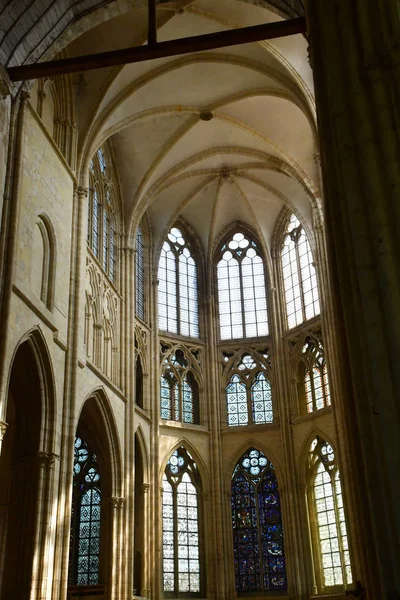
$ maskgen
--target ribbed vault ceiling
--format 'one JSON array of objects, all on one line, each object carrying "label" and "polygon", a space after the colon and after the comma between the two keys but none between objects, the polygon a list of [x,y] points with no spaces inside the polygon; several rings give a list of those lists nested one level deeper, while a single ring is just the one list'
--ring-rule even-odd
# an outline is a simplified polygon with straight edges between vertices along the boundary
[{"label": "ribbed vault ceiling", "polygon": [[[124,14],[130,10],[147,5],[147,0],[37,0],[33,2],[29,0],[0,0],[0,62],[5,66],[19,65],[25,62],[34,62],[46,55],[51,55],[60,50],[65,44],[66,39],[71,39],[98,24],[112,17]],[[279,12],[282,16],[293,17],[304,15],[303,0],[254,0],[248,0],[260,5],[269,5]],[[174,4],[168,0],[157,0],[161,4]]]},{"label": "ribbed vault ceiling", "polygon": [[[203,244],[205,253],[211,255],[216,240],[232,221],[242,221],[255,230],[269,251],[278,218],[285,206],[295,210],[311,227],[313,210],[319,206],[319,170],[314,158],[318,151],[312,78],[307,53],[307,43],[303,36],[298,35],[265,42],[87,72],[73,79],[78,98],[79,160],[81,173],[86,173],[90,157],[100,144],[110,138],[118,166],[124,215],[128,233],[147,209],[155,246],[159,247],[168,229],[180,214],[190,224]],[[230,0],[178,0],[159,5],[157,12],[159,41],[275,21],[281,18],[262,1]],[[136,2],[134,7],[93,27],[72,41],[64,50],[71,56],[145,43],[147,27],[146,2],[139,7]],[[212,120],[204,120],[204,113],[211,113]]]}]

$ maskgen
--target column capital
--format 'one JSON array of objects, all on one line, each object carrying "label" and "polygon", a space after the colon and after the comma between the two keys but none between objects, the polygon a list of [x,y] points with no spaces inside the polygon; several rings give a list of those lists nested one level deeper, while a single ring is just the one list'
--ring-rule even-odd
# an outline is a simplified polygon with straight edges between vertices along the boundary
[{"label": "column capital", "polygon": [[20,95],[20,101],[25,104],[29,101],[30,97],[30,93],[29,92],[25,90],[21,90]]},{"label": "column capital", "polygon": [[123,506],[125,502],[125,498],[123,497],[112,496],[105,499],[112,505],[112,507],[115,509],[121,509]]},{"label": "column capital", "polygon": [[5,434],[8,427],[8,423],[4,422],[5,421],[0,421],[0,443],[3,439]]},{"label": "column capital", "polygon": [[151,487],[151,484],[149,483],[144,483],[142,484],[143,488],[143,492],[146,494],[150,491]]},{"label": "column capital", "polygon": [[76,184],[75,187],[75,192],[80,199],[86,199],[88,196],[89,191],[88,188],[81,186],[80,186]]}]

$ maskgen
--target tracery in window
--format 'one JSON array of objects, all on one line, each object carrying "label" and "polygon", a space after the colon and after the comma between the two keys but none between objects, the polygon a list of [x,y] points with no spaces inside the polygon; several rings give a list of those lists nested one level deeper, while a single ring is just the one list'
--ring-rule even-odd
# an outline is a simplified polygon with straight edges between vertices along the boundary
[{"label": "tracery in window", "polygon": [[228,365],[228,370],[226,374],[229,378],[226,388],[227,420],[229,426],[240,426],[273,423],[273,412],[272,397],[270,379],[270,362],[267,354],[264,354],[263,361],[261,356],[257,359],[245,352],[242,356],[232,364]]},{"label": "tracery in window", "polygon": [[304,343],[301,357],[302,365],[301,369],[304,382],[305,401],[307,414],[331,405],[328,375],[326,362],[323,347],[321,341],[311,337],[307,337]]},{"label": "tracery in window", "polygon": [[254,240],[240,232],[236,232],[222,246],[220,250],[220,258],[217,267],[219,316],[220,322],[220,336],[222,340],[241,338],[248,338],[268,335],[268,327],[266,289],[263,260],[258,246]]},{"label": "tracery in window", "polygon": [[89,192],[88,215],[88,245],[96,258],[100,263],[102,267],[112,281],[115,281],[115,274],[116,252],[115,246],[116,242],[116,218],[115,195],[111,169],[107,162],[105,152],[101,147],[91,160],[89,168]]},{"label": "tracery in window", "polygon": [[231,501],[236,591],[240,594],[259,592],[282,591],[287,590],[283,527],[282,522],[280,496],[274,467],[264,454],[259,450],[252,448],[244,454],[238,462],[233,472]]},{"label": "tracery in window", "polygon": [[75,437],[74,452],[73,489],[71,527],[71,544],[69,574],[70,584],[79,585],[96,585],[99,581],[100,533],[101,493],[100,474],[96,456],[89,448],[85,440],[80,436]]},{"label": "tracery in window", "polygon": [[139,226],[136,232],[136,255],[135,259],[136,289],[136,316],[143,320],[145,317],[145,283],[144,260],[144,250],[143,235],[141,227]]},{"label": "tracery in window", "polygon": [[309,467],[312,485],[310,503],[311,511],[315,511],[315,518],[310,513],[310,520],[314,527],[314,547],[315,561],[318,566],[316,574],[320,587],[342,586],[352,583],[352,573],[340,478],[340,475],[333,448],[324,440],[317,436],[311,444],[309,458]]},{"label": "tracery in window", "polygon": [[304,228],[293,213],[288,223],[281,253],[282,269],[285,297],[287,325],[290,329],[315,316],[320,313],[319,294],[316,273],[311,250]]},{"label": "tracery in window", "polygon": [[160,257],[158,273],[159,284],[158,291],[158,301],[159,329],[173,333],[191,337],[199,337],[198,310],[197,270],[191,249],[181,230],[174,226],[170,231],[163,245]]},{"label": "tracery in window", "polygon": [[195,377],[191,369],[188,361],[181,350],[177,350],[170,358],[165,359],[162,366],[163,372],[161,377],[160,390],[160,413],[162,419],[167,420],[179,421],[190,424],[195,424],[199,422],[198,391],[198,385]]},{"label": "tracery in window", "polygon": [[162,528],[163,534],[162,545],[163,589],[165,595],[200,595],[202,587],[201,582],[201,571],[199,506],[200,478],[196,464],[189,452],[182,446],[173,452],[167,464],[163,478],[162,509]]}]

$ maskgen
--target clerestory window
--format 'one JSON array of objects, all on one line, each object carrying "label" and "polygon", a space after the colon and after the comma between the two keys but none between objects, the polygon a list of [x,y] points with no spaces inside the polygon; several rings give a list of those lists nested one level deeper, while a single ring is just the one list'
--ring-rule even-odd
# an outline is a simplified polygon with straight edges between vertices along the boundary
[{"label": "clerestory window", "polygon": [[100,147],[90,162],[89,173],[89,191],[88,214],[88,235],[87,242],[92,252],[101,265],[103,269],[109,277],[111,281],[115,282],[117,257],[116,244],[116,224],[115,193],[112,174],[111,161],[107,161],[105,151]]},{"label": "clerestory window", "polygon": [[304,229],[297,217],[292,213],[288,223],[281,253],[282,270],[285,298],[287,325],[290,329],[319,314],[320,308],[318,287],[315,267],[309,242]]},{"label": "clerestory window", "polygon": [[158,290],[158,302],[159,330],[190,337],[199,337],[198,295],[197,282],[197,268],[189,243],[180,229],[173,227],[170,231],[163,245],[159,261],[158,276],[159,283]]},{"label": "clerestory window", "polygon": [[136,313],[137,317],[143,320],[145,319],[145,274],[144,251],[143,233],[141,227],[139,226],[136,232],[136,246],[135,267],[136,283],[135,287]]},{"label": "clerestory window", "polygon": [[219,316],[220,324],[220,336],[222,340],[257,337],[268,335],[268,328],[266,288],[263,259],[257,243],[246,234],[237,231],[221,246],[217,268]]}]

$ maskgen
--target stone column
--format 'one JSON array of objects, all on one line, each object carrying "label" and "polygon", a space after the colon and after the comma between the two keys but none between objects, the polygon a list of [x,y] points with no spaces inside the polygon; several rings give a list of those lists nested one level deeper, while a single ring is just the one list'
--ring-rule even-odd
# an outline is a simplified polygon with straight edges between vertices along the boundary
[{"label": "stone column", "polygon": [[60,473],[58,485],[57,526],[57,535],[54,547],[54,569],[52,598],[63,600],[67,597],[70,532],[71,512],[71,493],[73,482],[74,441],[76,432],[76,418],[77,382],[78,364],[80,353],[84,349],[82,320],[84,316],[84,296],[85,250],[87,204],[88,192],[87,188],[75,185],[74,191],[71,248],[71,272],[74,276],[70,279],[67,343],[64,383],[63,408],[61,424],[60,463]]},{"label": "stone column", "polygon": [[207,570],[207,595],[222,600],[232,597],[232,585],[234,581],[233,568],[233,562],[226,549],[227,533],[224,518],[226,511],[226,496],[223,489],[225,481],[222,463],[221,416],[221,382],[218,370],[219,359],[217,342],[218,338],[218,320],[216,316],[216,298],[212,295],[205,297],[203,307],[206,325],[204,339],[207,349],[204,358],[204,363],[206,371],[203,402],[207,402],[206,408],[210,433],[210,487],[208,491],[210,498],[210,510],[207,516],[206,546],[207,558],[206,566]]},{"label": "stone column", "polygon": [[[0,337],[1,341],[0,350],[0,419],[6,419],[7,403],[8,365],[5,365],[7,344],[10,333],[10,325],[9,320],[12,290],[14,261],[17,241],[16,233],[18,225],[22,173],[24,150],[23,142],[24,136],[26,109],[30,94],[22,90],[17,97],[13,99],[11,105],[7,155],[7,161],[1,222],[0,251],[0,280],[3,284],[0,288]],[[3,82],[1,81],[0,91],[3,95]]]},{"label": "stone column", "polygon": [[150,598],[151,592],[149,583],[150,581],[150,569],[153,567],[148,559],[149,553],[149,542],[148,538],[149,532],[149,519],[150,499],[150,495],[149,493],[151,486],[149,483],[143,483],[144,501],[144,537],[143,554],[142,577],[143,577],[141,594],[143,597]]},{"label": "stone column", "polygon": [[119,497],[112,497],[109,499],[111,506],[111,513],[110,517],[111,525],[111,533],[109,549],[110,549],[110,561],[108,577],[108,586],[109,592],[106,596],[111,600],[118,600],[122,598],[121,593],[121,588],[123,584],[124,575],[122,567],[122,559],[123,519],[123,511],[125,498]]},{"label": "stone column", "polygon": [[35,600],[48,597],[51,589],[51,578],[52,570],[51,559],[49,555],[49,547],[54,541],[53,536],[54,532],[51,526],[54,500],[54,475],[56,460],[59,460],[59,456],[51,453],[43,452],[39,452],[36,458],[38,466],[38,487],[36,509],[35,553],[32,572],[32,583],[30,600]]},{"label": "stone column", "polygon": [[133,585],[134,547],[134,483],[135,461],[135,445],[134,441],[135,421],[134,395],[133,390],[134,386],[135,368],[133,353],[134,275],[134,264],[132,247],[128,236],[126,236],[122,250],[121,279],[121,294],[125,300],[121,307],[121,324],[120,335],[121,342],[120,367],[119,374],[115,373],[119,378],[119,384],[124,391],[128,401],[125,408],[124,483],[125,502],[123,536],[124,558],[123,570],[124,576],[122,588],[122,598],[131,598]]},{"label": "stone column", "polygon": [[400,93],[400,35],[399,8],[396,0],[381,0],[377,2],[338,0],[308,0],[307,12],[318,114],[325,196],[325,210],[333,310],[332,324],[336,333],[334,342],[342,393],[337,397],[335,411],[341,448],[341,462],[345,466],[351,487],[348,491],[353,543],[359,547],[359,559],[353,564],[355,577],[367,588],[367,598],[400,599],[400,463],[400,371],[398,364],[400,345],[400,169],[399,119]]}]

